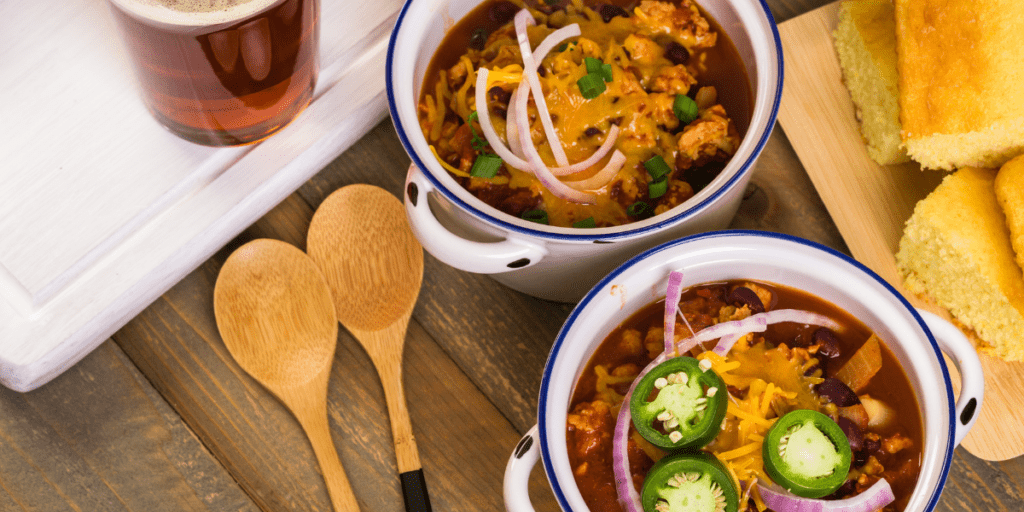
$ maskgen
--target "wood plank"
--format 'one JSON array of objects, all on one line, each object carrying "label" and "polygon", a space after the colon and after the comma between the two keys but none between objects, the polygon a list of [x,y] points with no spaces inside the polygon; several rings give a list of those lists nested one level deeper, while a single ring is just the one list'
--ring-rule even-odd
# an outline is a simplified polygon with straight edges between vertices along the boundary
[{"label": "wood plank", "polygon": [[[301,246],[313,210],[294,194],[115,335],[118,343],[230,471],[261,509],[329,510],[330,505],[310,447],[288,412],[234,364],[217,334],[212,315],[212,291],[218,269],[231,250],[254,237],[272,236]],[[505,462],[523,431],[514,426],[414,319],[407,338],[406,373],[409,406],[432,501],[438,510],[502,510],[501,485]],[[401,510],[403,505],[382,390],[369,358],[355,340],[342,330],[329,390],[328,407],[334,439],[362,509],[369,510]],[[540,510],[557,510],[552,497],[540,491]],[[535,487],[543,490],[543,475],[537,471]]]},{"label": "wood plank", "polygon": [[[780,109],[780,121],[855,258],[876,272],[904,294],[915,306],[930,310],[948,319],[949,312],[906,292],[896,270],[894,255],[905,223],[917,202],[933,190],[943,176],[941,172],[923,171],[914,163],[881,167],[870,159],[861,140],[849,95],[842,82],[840,68],[833,48],[831,34],[837,22],[838,3],[834,3],[788,22],[780,28],[787,67],[787,80]],[[1017,427],[1024,418],[1024,393],[1024,363],[1007,363],[992,357],[981,356],[986,382],[985,395],[979,418],[963,444],[972,454],[990,460],[1003,460],[1024,454],[1024,432]],[[959,381],[953,367],[954,387],[958,389]]]},{"label": "wood plank", "polygon": [[47,386],[25,395],[0,388],[0,510],[49,511],[77,510],[100,511],[256,511],[254,505],[233,480],[113,343],[108,342]]}]

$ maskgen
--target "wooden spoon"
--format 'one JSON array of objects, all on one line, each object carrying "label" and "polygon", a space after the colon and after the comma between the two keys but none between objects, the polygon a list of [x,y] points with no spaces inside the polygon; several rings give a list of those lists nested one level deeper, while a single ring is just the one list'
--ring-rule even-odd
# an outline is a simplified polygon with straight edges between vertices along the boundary
[{"label": "wooden spoon", "polygon": [[406,330],[421,286],[423,270],[422,248],[411,231],[401,202],[385,190],[370,185],[350,185],[335,191],[320,206],[312,218],[307,238],[307,251],[324,272],[333,295],[339,320],[363,346],[380,374],[389,413],[406,510],[431,511],[422,469],[411,426],[402,381],[402,357]]},{"label": "wooden spoon", "polygon": [[267,239],[259,239],[248,243],[234,251],[225,263],[217,279],[214,292],[214,309],[218,329],[229,351],[243,369],[281,400],[296,417],[309,438],[321,468],[334,509],[340,512],[358,511],[358,505],[331,438],[327,417],[326,401],[328,380],[337,342],[338,325],[330,290],[320,270],[306,254],[288,243]]}]

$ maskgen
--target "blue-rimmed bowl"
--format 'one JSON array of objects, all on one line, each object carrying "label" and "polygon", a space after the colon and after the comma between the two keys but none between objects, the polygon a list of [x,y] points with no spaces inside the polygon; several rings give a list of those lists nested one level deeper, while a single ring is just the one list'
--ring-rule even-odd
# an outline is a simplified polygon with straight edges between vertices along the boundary
[{"label": "blue-rimmed bowl", "polygon": [[[640,309],[664,298],[668,274],[675,269],[684,273],[684,287],[736,279],[765,281],[803,290],[832,303],[856,317],[879,336],[898,359],[915,392],[924,425],[921,474],[905,512],[931,511],[939,499],[956,447],[971,428],[981,406],[984,384],[982,371],[976,350],[957,328],[933,314],[913,308],[896,290],[867,268],[848,257],[818,244],[785,235],[747,231],[724,231],[692,236],[656,247],[626,262],[602,280],[575,308],[558,335],[547,360],[539,396],[538,423],[519,444],[509,462],[505,477],[505,501],[509,511],[531,511],[527,489],[529,472],[540,458],[553,492],[564,511],[588,511],[574,479],[566,448],[566,421],[572,394],[579,377],[597,347],[615,328]],[[943,352],[957,364],[963,383],[959,397],[954,395]]]},{"label": "blue-rimmed bowl", "polygon": [[466,271],[488,274],[513,289],[551,300],[576,301],[606,273],[630,257],[657,244],[689,234],[725,228],[736,213],[753,166],[773,128],[783,85],[782,51],[777,29],[767,5],[757,0],[706,0],[699,2],[729,36],[744,63],[753,94],[752,119],[737,152],[715,180],[689,200],[669,211],[642,222],[612,228],[584,229],[542,226],[505,214],[484,203],[461,187],[434,158],[418,122],[417,105],[427,68],[446,31],[482,1],[478,0],[408,0],[402,10],[391,37],[388,54],[386,83],[391,116],[401,140],[413,161],[407,177],[405,202],[413,231],[428,252],[447,264]]}]

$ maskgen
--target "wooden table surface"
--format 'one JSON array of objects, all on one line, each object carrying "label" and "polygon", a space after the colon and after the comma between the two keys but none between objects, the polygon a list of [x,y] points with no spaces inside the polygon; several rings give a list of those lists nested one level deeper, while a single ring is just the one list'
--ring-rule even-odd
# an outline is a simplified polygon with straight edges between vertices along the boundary
[{"label": "wooden table surface", "polygon": [[[335,189],[353,183],[371,183],[400,196],[408,161],[390,121],[386,120],[279,205],[137,316],[88,357],[42,388],[23,394],[0,388],[0,511],[330,511],[330,502],[309,444],[291,414],[233,362],[217,332],[212,307],[213,288],[219,269],[232,250],[255,237],[277,238],[304,248],[305,234],[315,208]],[[539,383],[547,352],[572,305],[542,301],[507,289],[487,277],[454,270],[426,254],[423,287],[408,331],[404,368],[410,412],[434,510],[502,511],[502,477],[508,456],[523,433],[535,423]],[[342,328],[327,397],[332,434],[362,511],[400,511],[404,509],[382,388],[367,354]],[[849,253],[782,130],[777,126],[758,164],[733,227],[770,230],[807,238]],[[938,510],[1021,510],[1024,499],[1024,461],[986,462],[958,448]],[[827,3],[820,0],[768,0],[778,23]],[[531,494],[538,511],[558,511],[540,467],[534,470]]]}]

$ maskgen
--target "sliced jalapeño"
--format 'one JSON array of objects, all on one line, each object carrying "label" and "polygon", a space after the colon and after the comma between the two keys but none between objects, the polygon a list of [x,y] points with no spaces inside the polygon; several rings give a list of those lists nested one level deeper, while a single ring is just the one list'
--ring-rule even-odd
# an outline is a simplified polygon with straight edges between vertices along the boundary
[{"label": "sliced jalape\u00f1o", "polygon": [[656,446],[671,451],[682,449],[698,449],[706,445],[718,435],[727,409],[727,393],[724,382],[715,372],[701,368],[698,361],[691,357],[675,357],[658,365],[639,381],[630,400],[630,410],[635,428],[643,437]]},{"label": "sliced jalape\u00f1o", "polygon": [[645,512],[672,512],[676,511],[701,512],[737,512],[739,499],[738,492],[731,478],[722,464],[715,456],[702,451],[675,454],[664,457],[653,466],[646,476],[641,492],[641,502]]},{"label": "sliced jalape\u00f1o", "polygon": [[831,494],[844,483],[848,474],[852,456],[849,442],[842,430],[831,418],[819,412],[811,410],[795,410],[784,415],[768,430],[762,449],[765,471],[773,481],[795,495],[807,498],[819,498]]}]

